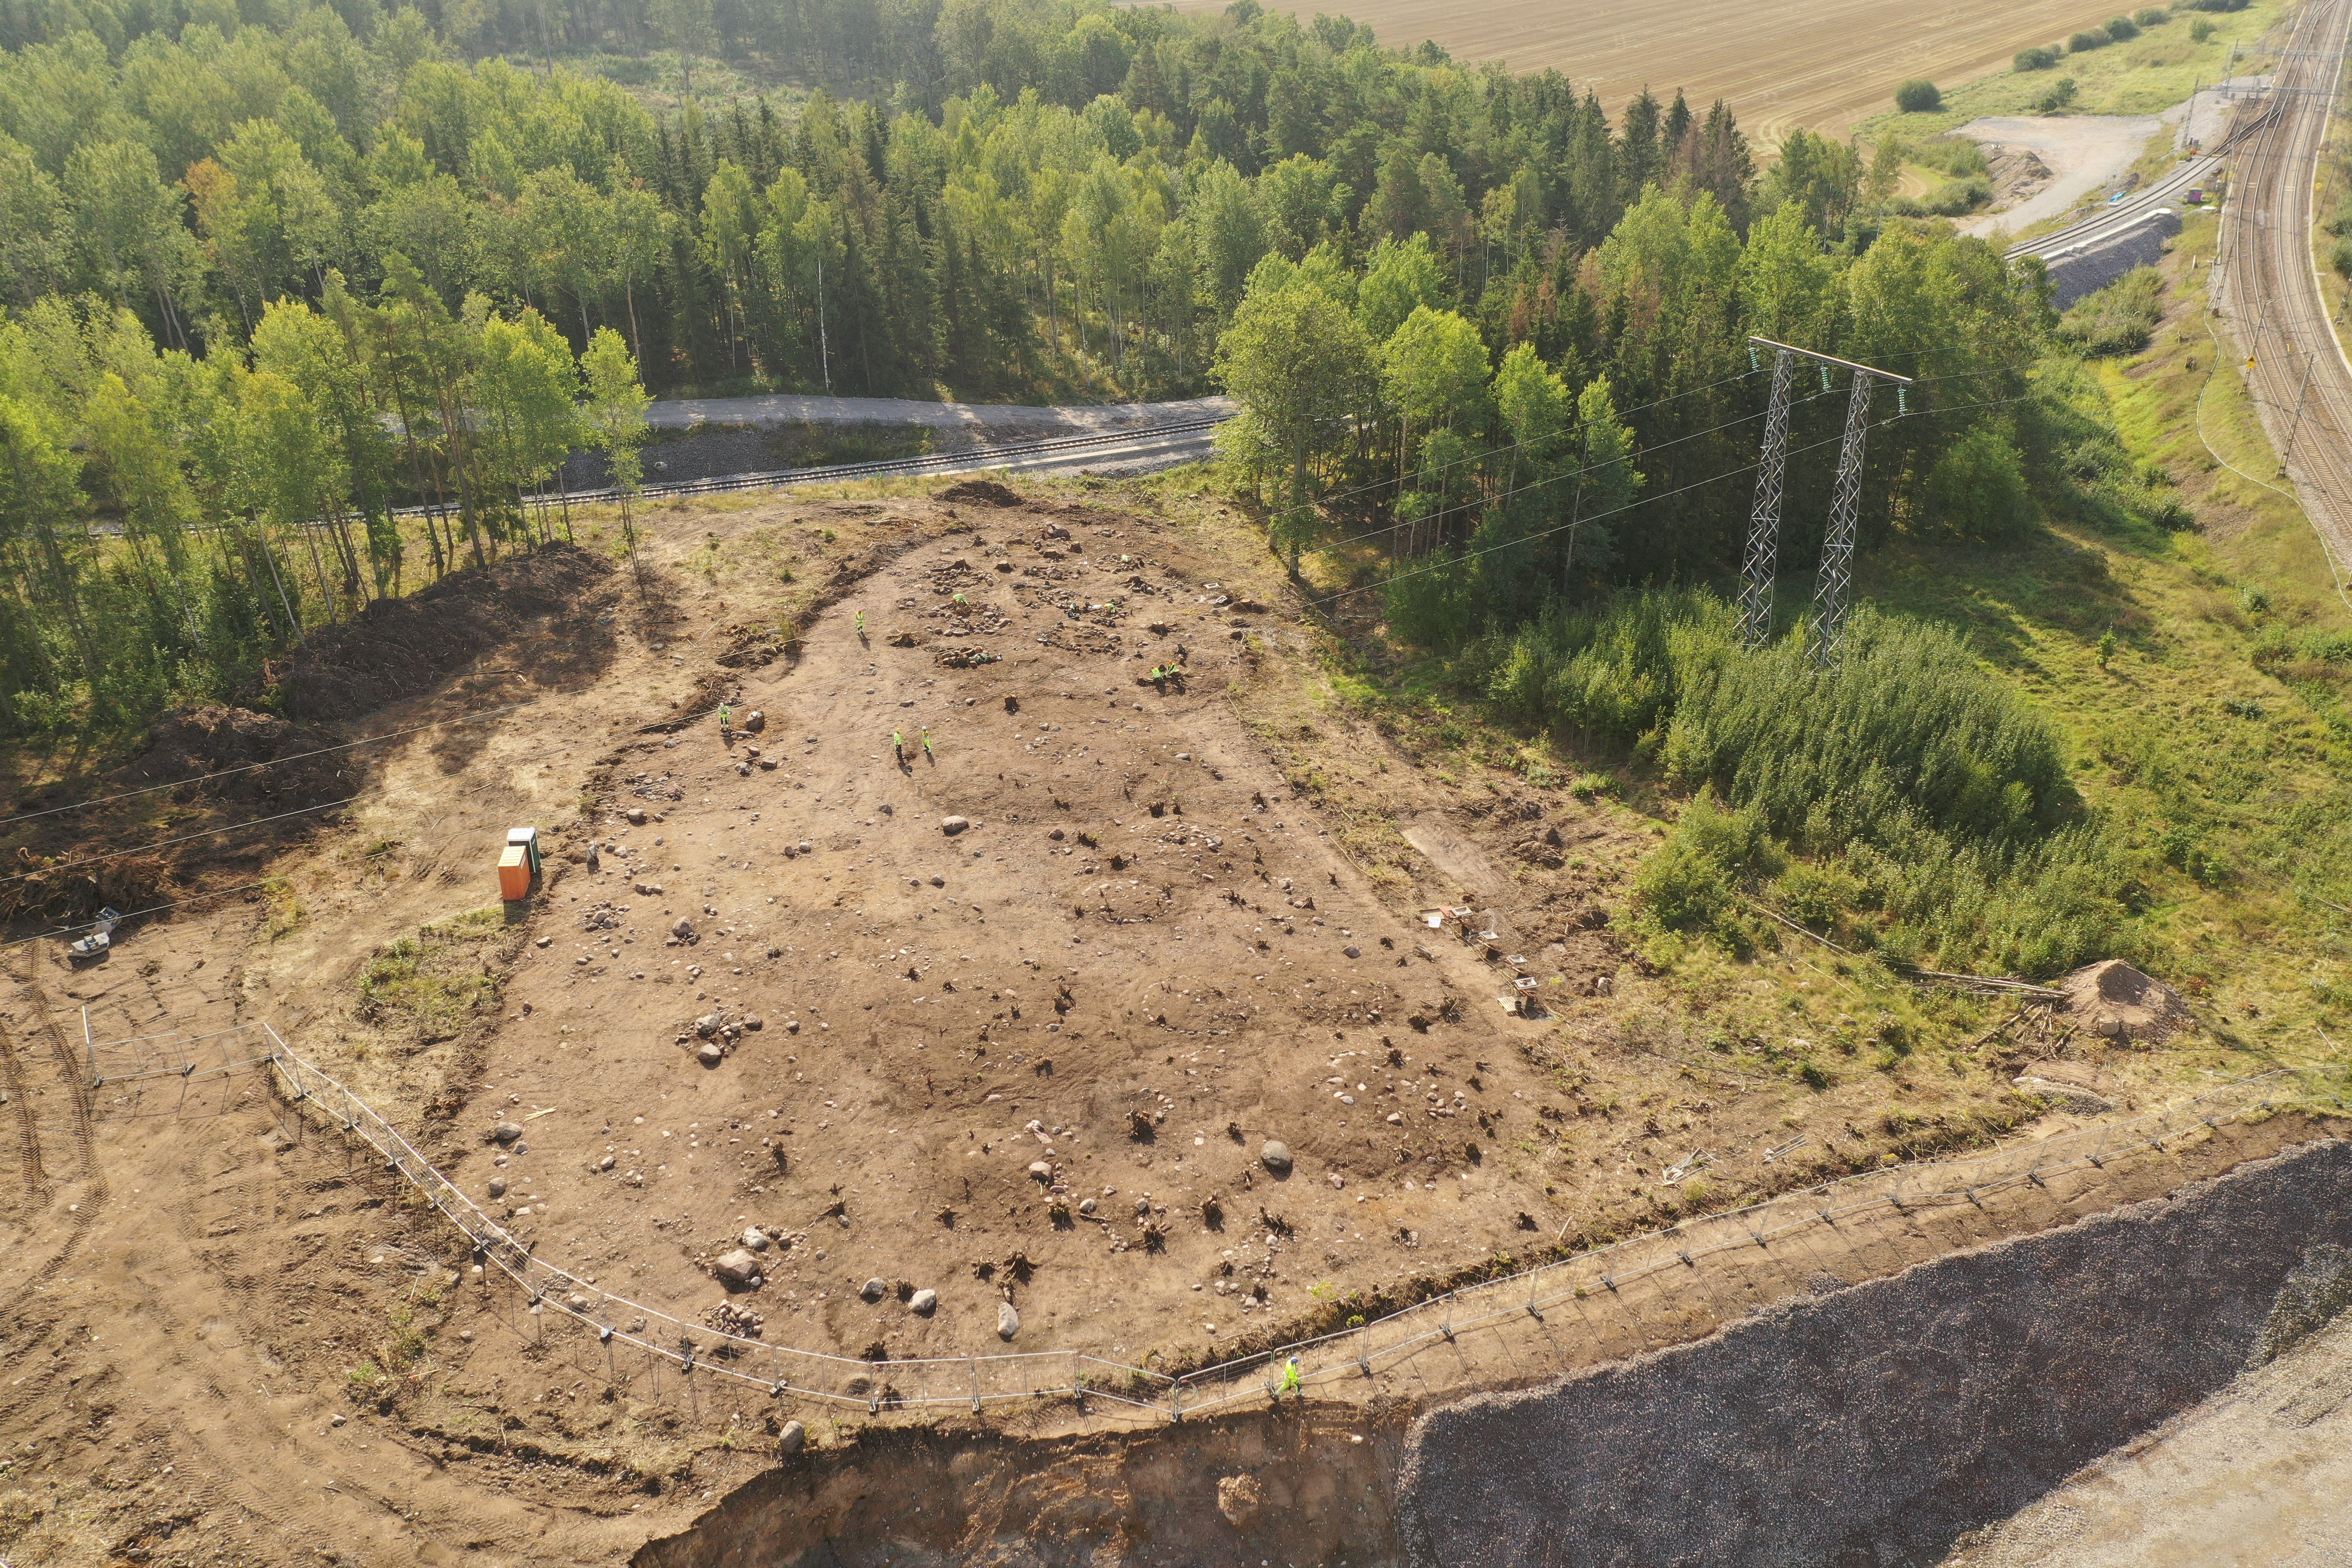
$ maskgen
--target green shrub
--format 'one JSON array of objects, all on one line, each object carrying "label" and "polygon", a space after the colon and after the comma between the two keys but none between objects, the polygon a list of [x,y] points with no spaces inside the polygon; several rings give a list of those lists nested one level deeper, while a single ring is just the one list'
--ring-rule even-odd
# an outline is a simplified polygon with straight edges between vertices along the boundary
[{"label": "green shrub", "polygon": [[1927,211],[1937,216],[1958,216],[1990,200],[1991,189],[1990,179],[1980,175],[1971,175],[1967,177],[1944,181],[1931,190],[1921,204]]},{"label": "green shrub", "polygon": [[2169,11],[2162,7],[2151,6],[2139,9],[2133,14],[2133,20],[2143,29],[2163,26],[2170,20]]},{"label": "green shrub", "polygon": [[2069,52],[2080,54],[2104,47],[2113,41],[2104,30],[2087,29],[2076,32],[2070,36],[2067,46]]},{"label": "green shrub", "polygon": [[2063,314],[2059,329],[2059,339],[2087,357],[2106,357],[2135,353],[2147,347],[2163,314],[2163,285],[2161,275],[2153,267],[2139,267],[2077,302]]},{"label": "green shrub", "polygon": [[2139,36],[2140,29],[2129,16],[2119,16],[2111,19],[2104,25],[2104,30],[2111,40],[2117,42],[2126,41]]},{"label": "green shrub", "polygon": [[1941,107],[1940,91],[1935,83],[1925,79],[1911,79],[1901,83],[1895,90],[1895,99],[1898,110],[1904,112],[1931,112]]},{"label": "green shrub", "polygon": [[2022,457],[2004,429],[1988,423],[1974,428],[1952,445],[1931,468],[1923,489],[1922,504],[1927,519],[1963,539],[1986,542],[2021,537],[2035,521],[2035,508],[2024,476]]},{"label": "green shrub", "polygon": [[2061,78],[2035,104],[2036,110],[2046,114],[2060,112],[2074,102],[2078,87],[2074,78]]},{"label": "green shrub", "polygon": [[2208,19],[2199,18],[2190,24],[2189,35],[2192,43],[2201,45],[2210,40],[2217,30],[2216,25]]},{"label": "green shrub", "polygon": [[1786,913],[1802,924],[1829,928],[1855,906],[1864,890],[1863,883],[1847,870],[1841,860],[1823,863],[1800,862],[1790,867],[1772,886],[1773,899]]},{"label": "green shrub", "polygon": [[2057,65],[2061,58],[2061,50],[2053,46],[2035,46],[2018,52],[2013,59],[2013,68],[2020,73],[2053,68]]},{"label": "green shrub", "polygon": [[1794,884],[1805,897],[1878,910],[1872,936],[1890,952],[2052,973],[2112,946],[2128,879],[2116,851],[2095,825],[2068,825],[2080,810],[2054,731],[2019,698],[1984,673],[1967,647],[1947,629],[1856,611],[1847,628],[1844,656],[1830,671],[1815,671],[1795,637],[1750,654],[1738,648],[1732,608],[1704,590],[1627,593],[1595,613],[1554,613],[1481,648],[1490,697],[1522,718],[1630,745],[1697,797],[1634,882],[1635,905],[1661,930],[1726,934],[1741,886],[1786,877],[1784,845],[1845,864]]}]

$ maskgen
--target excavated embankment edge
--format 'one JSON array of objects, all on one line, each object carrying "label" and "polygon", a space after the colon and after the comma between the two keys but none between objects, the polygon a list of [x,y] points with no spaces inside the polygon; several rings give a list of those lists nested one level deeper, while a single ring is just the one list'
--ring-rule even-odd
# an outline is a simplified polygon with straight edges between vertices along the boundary
[{"label": "excavated embankment edge", "polygon": [[1578,1374],[1540,1390],[1475,1397],[1427,1413],[1412,1429],[1400,1485],[1408,1554],[1415,1568],[1489,1568],[1534,1563],[1622,1568],[1885,1568],[1937,1562],[1961,1531],[2008,1516],[2086,1463],[2209,1395],[2246,1366],[2287,1275],[2315,1245],[2352,1243],[2352,1146],[2334,1141],[2299,1146],[2153,1199],[2050,1231],[1940,1258],[1880,1280],[1776,1306],[1698,1342]]}]

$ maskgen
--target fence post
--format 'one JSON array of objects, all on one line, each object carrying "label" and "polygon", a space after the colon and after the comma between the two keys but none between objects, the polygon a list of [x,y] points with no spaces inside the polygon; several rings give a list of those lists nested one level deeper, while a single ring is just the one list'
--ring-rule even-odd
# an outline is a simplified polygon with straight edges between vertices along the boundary
[{"label": "fence post", "polygon": [[982,1411],[981,1374],[978,1357],[970,1357],[970,1367],[971,1378],[971,1401],[973,1413],[977,1417]]}]

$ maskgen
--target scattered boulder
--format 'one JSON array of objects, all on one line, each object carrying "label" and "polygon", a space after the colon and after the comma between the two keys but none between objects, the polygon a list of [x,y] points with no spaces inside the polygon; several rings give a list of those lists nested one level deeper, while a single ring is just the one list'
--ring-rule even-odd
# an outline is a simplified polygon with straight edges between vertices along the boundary
[{"label": "scattered boulder", "polygon": [[706,1067],[715,1067],[723,1061],[725,1054],[723,1047],[714,1041],[706,1041],[697,1050],[697,1060]]},{"label": "scattered boulder", "polygon": [[517,1123],[502,1121],[496,1125],[491,1133],[492,1140],[503,1145],[514,1143],[523,1136],[523,1129]]},{"label": "scattered boulder", "polygon": [[766,721],[763,710],[754,708],[746,716],[741,726],[744,731],[751,733],[758,733],[764,730]]},{"label": "scattered boulder", "polygon": [[740,1026],[744,1031],[757,1032],[763,1028],[764,1020],[761,1016],[753,1015],[746,1017],[741,1021]]},{"label": "scattered boulder", "polygon": [[622,814],[623,818],[634,826],[643,826],[646,820],[647,815],[644,807],[633,805],[625,809]]},{"label": "scattered boulder", "polygon": [[695,1020],[694,1027],[697,1034],[706,1038],[715,1034],[719,1028],[721,1022],[719,1016],[715,1012],[703,1015]]},{"label": "scattered boulder", "polygon": [[803,1450],[806,1441],[806,1429],[803,1423],[797,1420],[785,1422],[779,1437],[779,1446],[781,1452],[787,1456],[798,1455]]},{"label": "scattered boulder", "polygon": [[1351,960],[1361,958],[1361,952],[1360,948],[1354,945],[1349,945],[1343,948],[1343,955]]},{"label": "scattered boulder", "polygon": [[940,825],[941,832],[950,837],[954,837],[967,830],[971,826],[969,819],[961,816],[950,816],[942,818]]},{"label": "scattered boulder", "polygon": [[1042,1183],[1050,1183],[1053,1175],[1053,1170],[1050,1163],[1043,1160],[1032,1162],[1028,1168],[1028,1174],[1033,1178]]},{"label": "scattered boulder", "polygon": [[813,845],[811,841],[803,839],[797,843],[796,847],[798,854],[804,856],[813,853]]},{"label": "scattered boulder", "polygon": [[745,1229],[740,1238],[742,1247],[756,1253],[764,1253],[772,1244],[766,1233],[755,1226]]},{"label": "scattered boulder", "polygon": [[919,645],[919,636],[912,629],[902,629],[890,636],[887,640],[890,646],[901,647],[914,647]]},{"label": "scattered boulder", "polygon": [[1078,1210],[1081,1215],[1091,1215],[1095,1214],[1099,1206],[1097,1199],[1090,1196],[1081,1200],[1078,1205]]},{"label": "scattered boulder", "polygon": [[1017,1311],[1010,1301],[1002,1301],[999,1306],[997,1332],[1001,1340],[1010,1342],[1014,1338],[1019,1331],[1021,1320]]},{"label": "scattered boulder", "polygon": [[1221,1478],[1217,1484],[1217,1506],[1221,1514],[1237,1529],[1246,1529],[1255,1521],[1262,1505],[1262,1493],[1259,1482],[1255,1475],[1244,1473]]},{"label": "scattered boulder", "polygon": [[714,1275],[723,1284],[733,1289],[746,1289],[759,1282],[761,1277],[761,1262],[758,1256],[747,1249],[739,1248],[721,1255],[712,1265]]},{"label": "scattered boulder", "polygon": [[502,1177],[493,1177],[488,1183],[487,1188],[488,1195],[493,1199],[502,1199],[509,1190],[507,1181]]},{"label": "scattered boulder", "polygon": [[674,923],[671,929],[672,935],[681,941],[690,942],[696,939],[697,930],[690,919],[681,916]]},{"label": "scattered boulder", "polygon": [[924,1289],[915,1291],[908,1301],[909,1310],[917,1315],[929,1316],[935,1312],[938,1303],[938,1296],[935,1289]]},{"label": "scattered boulder", "polygon": [[1286,1176],[1292,1172],[1294,1162],[1292,1153],[1285,1142],[1269,1139],[1262,1147],[1260,1157],[1262,1163],[1270,1173],[1277,1176]]},{"label": "scattered boulder", "polygon": [[616,1163],[616,1157],[611,1153],[607,1153],[599,1160],[596,1168],[601,1172],[610,1172]]},{"label": "scattered boulder", "polygon": [[868,1279],[860,1290],[861,1298],[869,1303],[879,1302],[888,1291],[887,1282],[877,1276]]}]

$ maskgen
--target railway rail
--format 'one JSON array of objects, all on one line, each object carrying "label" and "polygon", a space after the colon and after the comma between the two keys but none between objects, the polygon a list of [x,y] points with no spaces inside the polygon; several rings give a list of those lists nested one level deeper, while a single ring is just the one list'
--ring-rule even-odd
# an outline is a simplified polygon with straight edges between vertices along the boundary
[{"label": "railway rail", "polygon": [[2289,24],[2290,38],[2281,53],[2269,110],[2233,134],[2233,172],[2209,297],[2216,320],[2236,342],[2246,384],[2274,451],[2327,555],[2339,597],[2345,597],[2352,556],[2352,369],[2329,318],[2312,245],[2315,178],[2328,120],[2341,89],[2347,39],[2352,39],[2352,0],[2308,0]]}]

